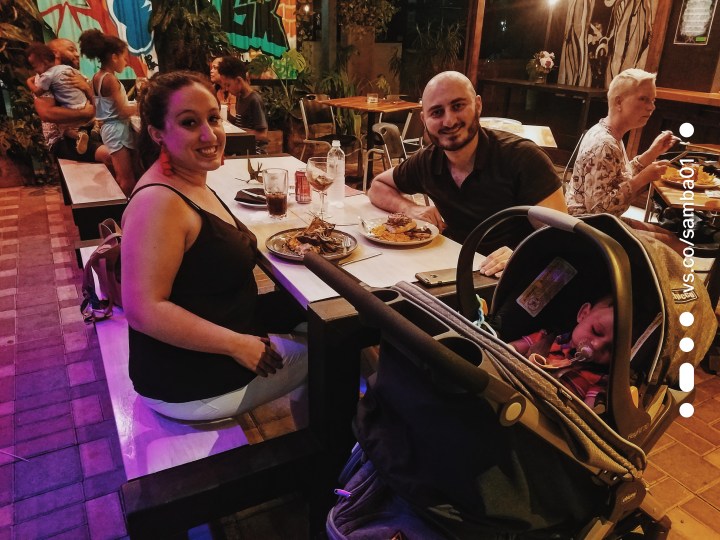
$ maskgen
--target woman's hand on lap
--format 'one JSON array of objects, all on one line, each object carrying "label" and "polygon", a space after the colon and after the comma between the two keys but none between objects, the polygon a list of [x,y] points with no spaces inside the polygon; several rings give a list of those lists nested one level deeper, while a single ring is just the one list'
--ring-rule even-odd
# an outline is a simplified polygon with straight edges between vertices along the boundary
[{"label": "woman's hand on lap", "polygon": [[269,339],[253,336],[245,336],[248,340],[240,349],[238,353],[231,355],[239,364],[260,376],[266,377],[270,374],[274,374],[278,369],[282,369],[283,365],[283,360],[279,353],[273,350]]}]

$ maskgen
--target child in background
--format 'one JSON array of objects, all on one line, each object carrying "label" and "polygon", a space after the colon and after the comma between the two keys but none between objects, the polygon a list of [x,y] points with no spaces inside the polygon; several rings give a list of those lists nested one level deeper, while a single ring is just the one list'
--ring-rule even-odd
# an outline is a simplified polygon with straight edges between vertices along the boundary
[{"label": "child in background", "polygon": [[91,59],[98,59],[102,65],[93,78],[92,83],[95,96],[96,118],[101,124],[101,138],[110,151],[116,180],[125,194],[130,195],[137,181],[136,170],[135,139],[129,118],[137,112],[136,105],[129,103],[123,86],[115,75],[123,71],[127,65],[128,45],[116,36],[108,36],[96,29],[84,31],[79,38],[81,53]]},{"label": "child in background", "polygon": [[614,332],[614,322],[613,301],[611,296],[607,295],[592,303],[586,302],[580,308],[577,315],[577,324],[572,331],[557,335],[550,334],[544,329],[509,343],[521,354],[550,373],[572,392],[597,412],[604,412],[608,377],[608,367],[612,359]]},{"label": "child in background", "polygon": [[[36,72],[36,76],[28,80],[28,85],[35,96],[41,97],[48,92],[52,94],[58,105],[72,109],[83,109],[92,96],[88,85],[87,93],[73,83],[72,79],[78,75],[82,76],[79,71],[70,66],[56,63],[55,55],[51,48],[44,43],[34,42],[26,49],[26,56],[32,68]],[[79,154],[83,154],[87,151],[89,135],[94,126],[94,120],[77,128],[66,128],[64,134],[68,137],[76,139],[76,149]]]}]

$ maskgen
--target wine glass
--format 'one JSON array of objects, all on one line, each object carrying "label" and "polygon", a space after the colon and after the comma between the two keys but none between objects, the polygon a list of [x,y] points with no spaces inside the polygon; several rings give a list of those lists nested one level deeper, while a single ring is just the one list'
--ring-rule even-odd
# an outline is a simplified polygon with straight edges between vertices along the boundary
[{"label": "wine glass", "polygon": [[312,157],[307,161],[306,175],[308,182],[320,195],[320,208],[319,215],[320,219],[324,221],[326,217],[330,217],[324,215],[326,192],[335,179],[334,175],[328,174],[328,165],[326,157]]}]

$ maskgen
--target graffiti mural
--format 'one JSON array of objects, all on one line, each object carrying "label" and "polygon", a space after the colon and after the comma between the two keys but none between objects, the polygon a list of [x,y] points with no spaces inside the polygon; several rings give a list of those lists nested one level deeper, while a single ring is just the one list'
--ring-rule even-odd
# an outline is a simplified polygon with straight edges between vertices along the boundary
[{"label": "graffiti mural", "polygon": [[295,16],[296,0],[212,0],[220,15],[223,28],[227,33],[230,43],[239,49],[246,51],[258,51],[279,58],[283,52],[296,48],[296,21]]},{"label": "graffiti mural", "polygon": [[[38,8],[44,19],[57,37],[69,39],[76,43],[81,33],[85,30],[96,28],[109,35],[114,35],[127,42],[130,54],[128,68],[118,76],[122,78],[133,78],[147,75],[147,67],[142,60],[143,55],[153,54],[153,39],[147,28],[152,9],[150,0],[37,0]],[[232,45],[244,51],[259,51],[279,58],[284,52],[296,47],[295,0],[213,0],[213,4],[220,14],[222,23]],[[98,70],[98,65],[83,57],[81,61],[81,70],[88,77]]]},{"label": "graffiti mural", "polygon": [[[90,29],[98,29],[106,34],[116,36],[128,42],[130,52],[128,66],[123,72],[119,74],[119,78],[134,78],[147,75],[147,68],[138,55],[152,49],[152,39],[147,30],[147,17],[149,17],[149,6],[145,7],[146,0],[37,0],[38,8],[45,21],[57,37],[65,38],[77,43],[81,32]],[[98,70],[99,65],[81,56],[81,71],[87,76],[91,76]]]},{"label": "graffiti mural", "polygon": [[559,71],[558,83],[563,84],[599,87],[606,87],[615,75],[628,68],[645,66],[652,26],[658,0],[569,0],[564,42]]}]

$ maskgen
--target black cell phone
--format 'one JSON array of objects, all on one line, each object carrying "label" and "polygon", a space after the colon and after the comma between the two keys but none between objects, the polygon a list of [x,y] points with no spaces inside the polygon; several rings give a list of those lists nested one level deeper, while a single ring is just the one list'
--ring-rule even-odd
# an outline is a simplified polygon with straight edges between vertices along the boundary
[{"label": "black cell phone", "polygon": [[415,276],[420,282],[430,287],[456,283],[457,268],[450,268],[448,269],[444,269],[432,271],[420,272],[416,273]]}]

